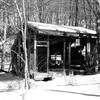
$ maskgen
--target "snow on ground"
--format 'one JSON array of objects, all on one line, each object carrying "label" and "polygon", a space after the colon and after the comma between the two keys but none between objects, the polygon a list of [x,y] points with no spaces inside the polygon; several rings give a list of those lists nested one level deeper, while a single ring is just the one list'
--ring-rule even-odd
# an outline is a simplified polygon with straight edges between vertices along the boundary
[{"label": "snow on ground", "polygon": [[[87,100],[87,99],[96,100],[100,99],[100,78],[99,80],[100,74],[94,75],[90,75],[82,76],[78,75],[74,76],[63,76],[63,74],[59,73],[60,74],[54,73],[50,73],[49,77],[50,75],[51,77],[52,75],[53,79],[49,81],[42,81],[38,80],[34,81],[33,79],[30,79],[30,83],[31,89],[30,89],[27,91],[24,90],[24,79],[20,78],[16,76],[14,76],[10,73],[0,73],[0,100],[34,100],[32,99],[40,100],[49,100],[53,99],[62,100],[66,100],[67,98],[71,100],[75,99],[79,100],[81,98]],[[41,75],[39,73],[36,78],[39,79],[42,74],[43,77],[48,76],[46,73],[44,76],[43,72]],[[22,94],[25,93],[25,95]]]}]

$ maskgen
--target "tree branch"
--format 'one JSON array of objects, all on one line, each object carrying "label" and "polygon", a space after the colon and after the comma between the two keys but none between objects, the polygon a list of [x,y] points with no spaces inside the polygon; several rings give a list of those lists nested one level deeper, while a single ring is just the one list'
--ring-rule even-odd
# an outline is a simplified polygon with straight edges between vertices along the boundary
[{"label": "tree branch", "polygon": [[0,0],[0,1],[4,3],[8,6],[12,6],[10,4],[3,0]]},{"label": "tree branch", "polygon": [[15,52],[13,53],[17,54],[17,56],[21,58],[25,65],[25,60],[16,52],[13,50],[10,51]]},{"label": "tree branch", "polygon": [[[97,17],[97,14],[98,12],[94,10],[92,6],[91,7],[91,2],[88,0],[87,0],[88,6],[89,4],[90,10],[91,8],[93,12],[96,17]],[[97,1],[95,2],[97,3]],[[97,4],[95,5],[97,6]]]},{"label": "tree branch", "polygon": [[16,6],[18,13],[22,24],[22,18],[18,5],[16,1],[17,0],[14,0],[14,2]]}]

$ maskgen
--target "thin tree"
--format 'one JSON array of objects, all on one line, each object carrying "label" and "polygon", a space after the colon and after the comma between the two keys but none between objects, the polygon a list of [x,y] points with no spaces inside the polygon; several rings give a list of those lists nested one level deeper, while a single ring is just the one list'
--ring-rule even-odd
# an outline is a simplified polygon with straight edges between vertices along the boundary
[{"label": "thin tree", "polygon": [[4,26],[3,30],[4,28],[3,32],[4,36],[3,34],[3,39],[4,43],[2,43],[2,50],[1,63],[1,70],[4,70],[4,65],[5,53],[4,47],[5,47],[6,36],[7,32],[6,34],[7,28],[7,16],[5,16],[6,14],[6,12],[3,13],[5,13],[3,17],[4,17],[3,20],[4,18],[4,23],[3,28]]},{"label": "thin tree", "polygon": [[26,40],[26,21],[25,8],[25,1],[23,0],[23,16],[22,16],[17,3],[16,0],[13,2],[15,2],[16,8],[18,12],[20,18],[21,24],[21,29],[23,42],[23,46],[25,55],[25,89],[29,89],[29,79],[28,66],[28,62],[27,53]]},{"label": "thin tree", "polygon": [[23,47],[24,45],[25,58],[25,88],[29,88],[29,80],[28,82],[29,78],[28,65],[28,58],[26,57],[28,57],[27,53],[26,40],[26,27],[27,29],[26,25],[26,21],[25,8],[25,1],[23,0],[23,16],[24,24],[24,28],[22,33],[23,35],[23,40],[24,44]]}]

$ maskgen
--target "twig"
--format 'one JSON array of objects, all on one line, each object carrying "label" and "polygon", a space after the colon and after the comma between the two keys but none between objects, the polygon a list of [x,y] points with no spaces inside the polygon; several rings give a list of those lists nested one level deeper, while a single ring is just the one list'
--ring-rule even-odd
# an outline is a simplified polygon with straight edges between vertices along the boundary
[{"label": "twig", "polygon": [[17,54],[17,56],[21,58],[24,63],[25,63],[25,61],[18,53],[13,50],[10,50],[13,52]]}]

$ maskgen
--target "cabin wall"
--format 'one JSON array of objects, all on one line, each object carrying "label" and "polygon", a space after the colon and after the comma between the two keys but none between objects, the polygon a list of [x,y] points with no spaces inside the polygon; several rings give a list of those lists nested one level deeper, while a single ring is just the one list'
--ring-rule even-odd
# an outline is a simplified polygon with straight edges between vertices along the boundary
[{"label": "cabin wall", "polygon": [[[84,39],[82,39],[81,43],[84,43],[79,47],[75,47],[77,48],[72,47],[72,44],[76,41],[76,37],[65,37],[65,41],[63,36],[49,36],[49,38],[48,39],[48,35],[38,34],[38,33],[37,29],[28,29],[27,32],[27,46],[28,60],[28,64],[29,74],[34,74],[34,72],[47,72],[52,69],[52,66],[55,70],[57,68],[63,70],[63,67],[65,66],[66,67],[64,68],[69,70],[69,51],[70,53],[70,61],[71,59],[70,65],[75,65],[76,62],[75,60],[77,60],[79,64],[81,64],[80,59],[81,57],[82,56],[78,54],[81,48],[83,45],[86,46],[86,40]],[[11,65],[12,63],[12,68],[19,76],[19,74],[24,76],[24,67],[25,65],[23,61],[20,57],[20,56],[24,59],[25,59],[24,54],[24,52],[22,44],[22,38],[20,37],[20,33],[18,33],[18,35],[16,39],[12,48],[16,53],[12,52],[12,60]],[[54,57],[52,56],[56,56],[57,59],[53,62],[52,63],[56,65],[50,65],[51,61],[51,57]],[[92,54],[94,49],[92,47],[96,45],[90,41],[91,45],[91,51],[90,51]],[[71,48],[69,49],[68,47],[70,41],[71,45]],[[64,53],[64,47],[65,49],[65,56],[64,58]],[[66,43],[65,47],[64,46],[64,40]],[[74,61],[75,63],[73,63],[73,59]],[[92,42],[94,40],[93,38]],[[83,60],[82,64],[84,62]],[[65,64],[64,66],[64,63],[65,61]],[[72,55],[74,54],[75,56]],[[65,60],[64,62],[64,59],[65,58]],[[49,47],[49,51],[48,49]],[[81,51],[80,53],[81,54]],[[78,57],[80,58],[77,58]],[[75,69],[75,66],[74,67]]]}]

